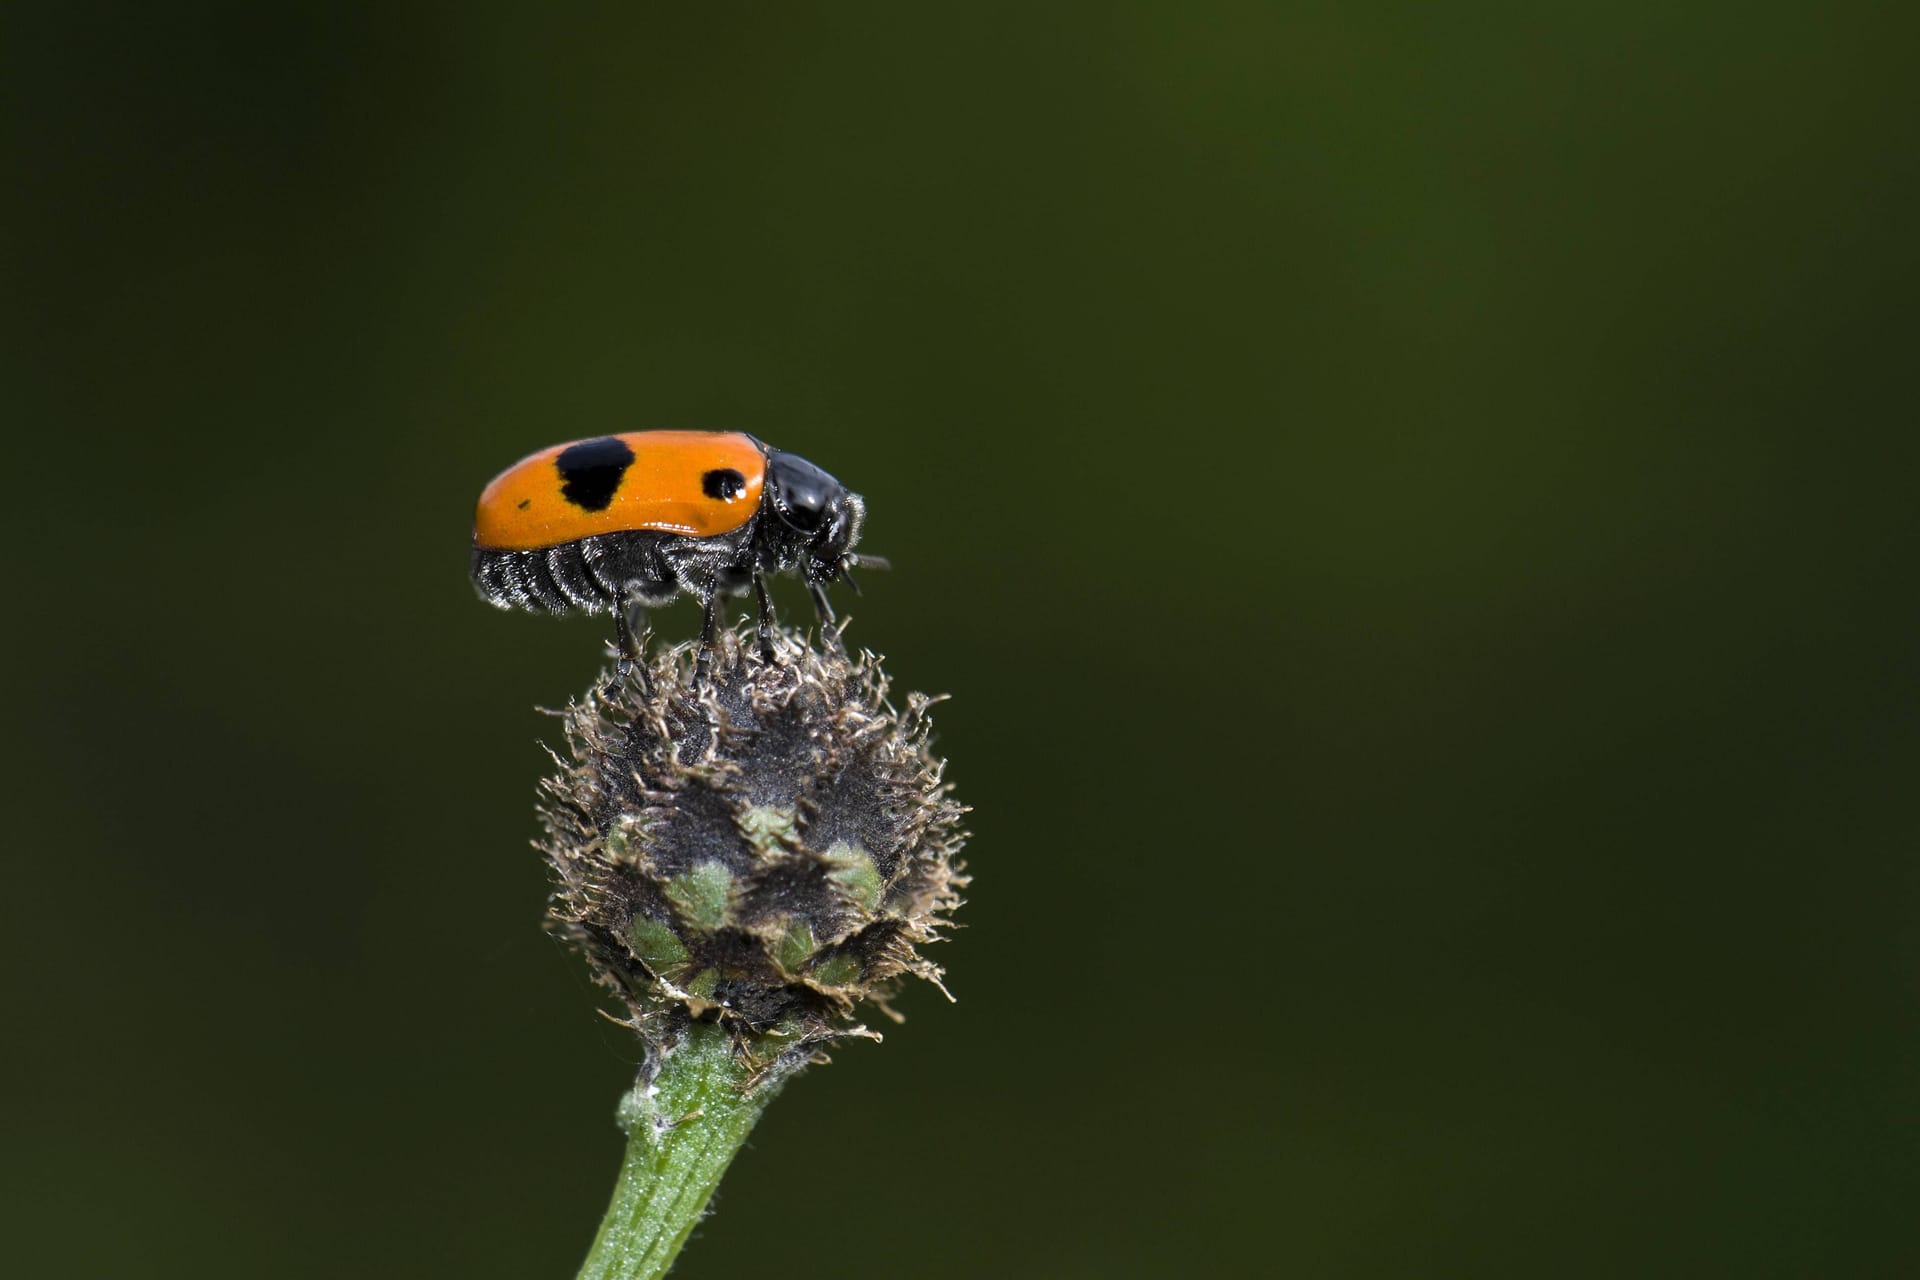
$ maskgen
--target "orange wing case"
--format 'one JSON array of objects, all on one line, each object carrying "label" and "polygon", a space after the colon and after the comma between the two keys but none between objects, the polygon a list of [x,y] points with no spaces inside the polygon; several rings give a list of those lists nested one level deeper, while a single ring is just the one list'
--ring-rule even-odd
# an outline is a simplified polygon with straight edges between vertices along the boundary
[{"label": "orange wing case", "polygon": [[[474,546],[490,550],[525,550],[556,546],[598,534],[650,529],[702,538],[729,533],[746,523],[760,507],[766,461],[759,447],[745,434],[650,430],[557,445],[528,456],[495,478],[483,491],[475,512]],[[563,470],[562,454],[593,447],[591,484],[582,484],[582,473]],[[632,456],[622,467],[616,441],[623,443]]]}]

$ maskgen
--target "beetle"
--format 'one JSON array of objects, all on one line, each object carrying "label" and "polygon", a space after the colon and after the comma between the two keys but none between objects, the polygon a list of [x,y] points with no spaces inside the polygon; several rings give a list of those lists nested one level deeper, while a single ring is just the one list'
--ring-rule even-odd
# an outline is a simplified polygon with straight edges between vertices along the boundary
[{"label": "beetle", "polygon": [[753,591],[758,607],[757,635],[761,659],[771,663],[774,618],[765,578],[777,572],[799,573],[824,624],[835,618],[825,587],[838,578],[857,591],[853,567],[887,568],[883,558],[851,554],[865,521],[865,502],[818,466],[745,433],[656,430],[609,435],[551,446],[516,462],[486,485],[475,508],[471,577],[481,597],[498,607],[556,614],[576,611],[614,614],[622,675],[641,655],[635,636],[644,632],[644,611],[687,593],[700,600],[703,613],[696,677],[707,673],[721,599]]}]

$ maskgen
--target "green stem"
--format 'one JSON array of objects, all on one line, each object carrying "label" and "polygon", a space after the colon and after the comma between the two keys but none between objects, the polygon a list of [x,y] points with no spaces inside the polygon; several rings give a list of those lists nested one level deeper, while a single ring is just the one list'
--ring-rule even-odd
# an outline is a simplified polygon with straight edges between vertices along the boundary
[{"label": "green stem", "polygon": [[723,1174],[775,1090],[765,1087],[748,1096],[741,1091],[747,1076],[736,1059],[726,1031],[709,1024],[693,1024],[683,1041],[665,1058],[650,1090],[636,1089],[623,1101],[620,1117],[631,1133],[618,1183],[591,1252],[579,1274],[579,1280],[652,1280],[665,1275],[706,1207]]}]

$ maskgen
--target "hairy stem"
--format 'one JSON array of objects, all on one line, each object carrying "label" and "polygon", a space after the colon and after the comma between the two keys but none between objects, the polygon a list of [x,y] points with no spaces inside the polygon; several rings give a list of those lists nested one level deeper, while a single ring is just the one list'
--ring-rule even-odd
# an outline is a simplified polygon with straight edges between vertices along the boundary
[{"label": "hairy stem", "polygon": [[578,1280],[652,1280],[666,1274],[707,1205],[725,1171],[775,1090],[768,1088],[744,1095],[745,1072],[736,1060],[727,1033],[716,1025],[696,1023],[664,1061],[650,1088],[636,1088],[622,1104],[621,1117],[630,1135],[620,1177],[594,1244]]}]

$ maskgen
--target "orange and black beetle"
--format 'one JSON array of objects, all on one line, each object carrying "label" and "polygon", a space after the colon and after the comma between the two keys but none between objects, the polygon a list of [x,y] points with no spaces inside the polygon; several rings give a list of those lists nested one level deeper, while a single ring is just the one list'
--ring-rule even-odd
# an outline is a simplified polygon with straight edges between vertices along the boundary
[{"label": "orange and black beetle", "polygon": [[684,591],[699,598],[704,609],[698,667],[706,670],[720,598],[753,590],[758,603],[760,652],[770,662],[773,613],[764,578],[770,573],[796,571],[804,578],[823,623],[834,617],[824,587],[838,577],[853,585],[852,567],[885,567],[883,559],[852,555],[866,511],[862,499],[812,463],[741,433],[646,430],[551,446],[520,461],[488,483],[476,506],[470,573],[481,596],[496,606],[551,613],[612,611],[624,668],[636,657],[644,607],[666,604]]}]

